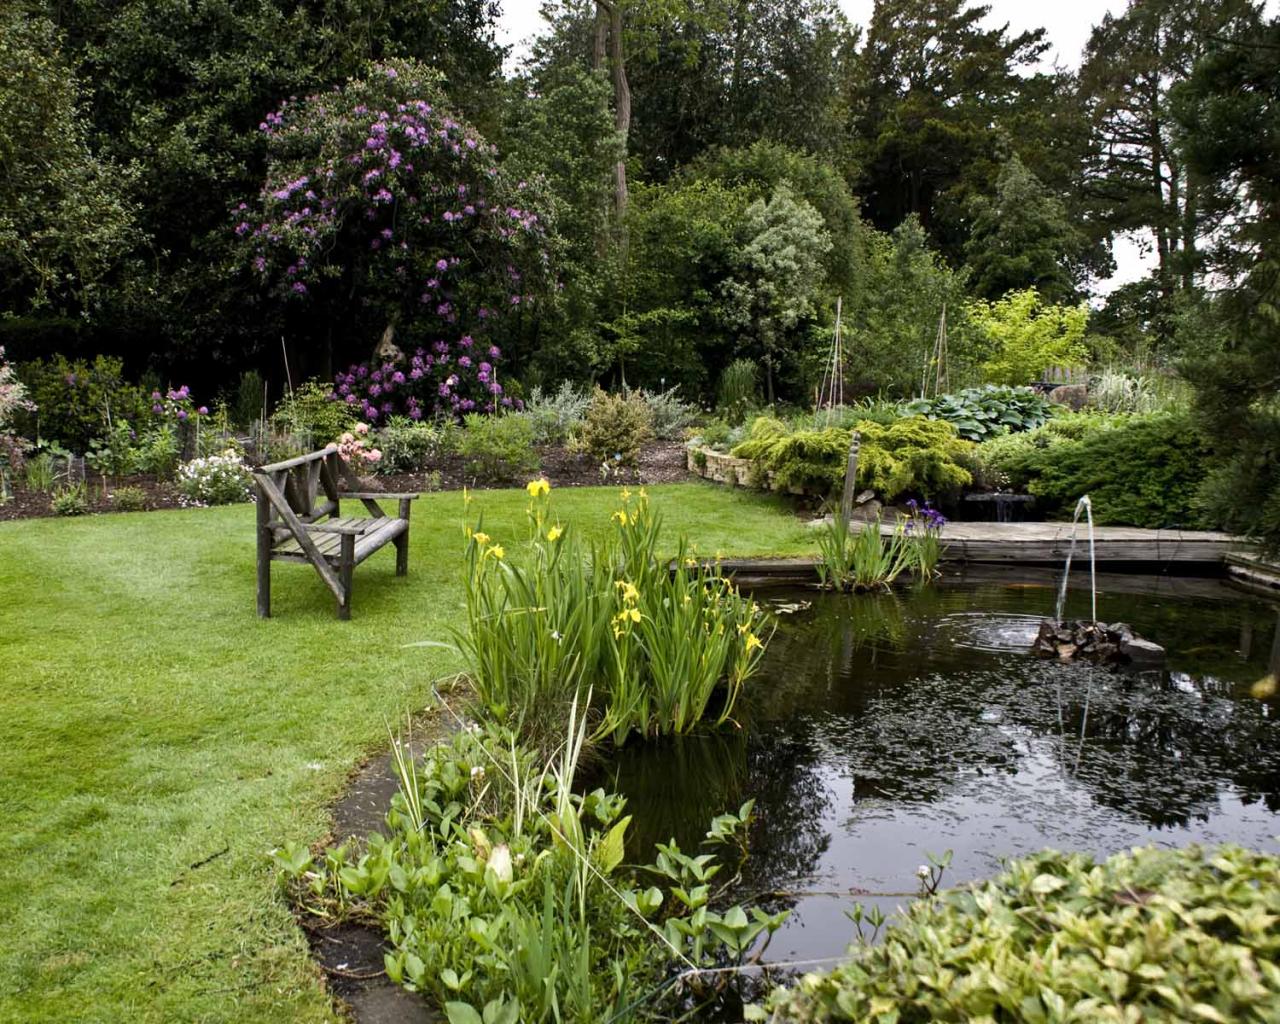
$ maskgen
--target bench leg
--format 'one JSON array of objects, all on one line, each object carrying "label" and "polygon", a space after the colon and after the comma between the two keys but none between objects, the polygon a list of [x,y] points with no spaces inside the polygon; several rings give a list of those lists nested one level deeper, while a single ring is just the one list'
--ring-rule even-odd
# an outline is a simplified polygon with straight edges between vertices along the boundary
[{"label": "bench leg", "polygon": [[338,619],[343,620],[350,620],[354,561],[355,535],[345,534],[341,538],[341,546],[339,572],[342,594],[338,606]]},{"label": "bench leg", "polygon": [[[405,532],[394,540],[397,552],[396,563],[396,576],[407,576],[409,553],[409,530],[406,526]],[[401,499],[399,503],[399,517],[408,522],[410,517],[411,501],[406,499]]]},{"label": "bench leg", "polygon": [[273,536],[268,524],[270,508],[267,500],[261,491],[258,496],[257,509],[258,528],[257,533],[257,612],[259,617],[270,618],[270,567]]}]

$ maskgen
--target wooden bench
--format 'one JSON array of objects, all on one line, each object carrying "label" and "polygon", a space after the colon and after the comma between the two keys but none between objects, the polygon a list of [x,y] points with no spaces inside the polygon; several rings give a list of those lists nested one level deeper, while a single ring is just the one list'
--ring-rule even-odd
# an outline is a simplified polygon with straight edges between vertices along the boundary
[{"label": "wooden bench", "polygon": [[[310,563],[336,596],[338,618],[350,619],[353,568],[388,543],[396,546],[396,576],[406,575],[408,567],[410,503],[418,494],[363,491],[362,482],[335,449],[327,449],[258,468],[252,472],[257,485],[257,607],[259,616],[270,617],[270,562],[275,561]],[[341,517],[339,504],[343,498],[361,500],[369,516]],[[399,500],[398,516],[388,516],[376,502],[381,499]],[[341,483],[354,489],[340,491]]]}]

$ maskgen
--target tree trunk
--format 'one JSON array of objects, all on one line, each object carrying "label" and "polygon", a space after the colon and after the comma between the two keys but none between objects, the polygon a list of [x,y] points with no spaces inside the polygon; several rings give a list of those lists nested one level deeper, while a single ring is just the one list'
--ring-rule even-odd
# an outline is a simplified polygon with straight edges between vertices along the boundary
[{"label": "tree trunk", "polygon": [[622,154],[615,167],[615,209],[624,254],[626,246],[626,233],[625,218],[629,199],[626,166],[626,158],[631,120],[631,96],[626,73],[623,45],[623,12],[620,4],[616,1],[607,5],[610,18],[610,40],[615,99],[615,123],[623,148]]}]

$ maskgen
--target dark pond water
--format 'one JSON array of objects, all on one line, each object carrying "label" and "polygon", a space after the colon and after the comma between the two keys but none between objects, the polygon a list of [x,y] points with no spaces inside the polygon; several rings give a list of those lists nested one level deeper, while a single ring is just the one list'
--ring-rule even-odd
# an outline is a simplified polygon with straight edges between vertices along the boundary
[{"label": "dark pond water", "polygon": [[[787,892],[770,900],[794,911],[768,952],[771,961],[830,956],[842,952],[854,934],[845,912],[855,899],[890,913],[917,891],[916,870],[931,855],[954,851],[944,885],[994,874],[1002,858],[1051,847],[1107,854],[1133,845],[1232,841],[1270,850],[1280,845],[1280,705],[1252,698],[1250,685],[1280,665],[1277,608],[1213,580],[1100,577],[1099,618],[1125,622],[1169,651],[1163,670],[1131,673],[1037,661],[1026,654],[1040,619],[1053,612],[1053,578],[1006,574],[987,578],[951,577],[929,588],[875,596],[761,592],[768,604],[811,601],[812,607],[783,615],[744,718],[745,732],[624,750],[609,772],[633,812],[632,854],[648,856],[653,843],[675,835],[688,850],[697,845],[713,815],[755,797],[758,817],[740,895]],[[1088,616],[1088,591],[1072,590],[1067,616]]]}]

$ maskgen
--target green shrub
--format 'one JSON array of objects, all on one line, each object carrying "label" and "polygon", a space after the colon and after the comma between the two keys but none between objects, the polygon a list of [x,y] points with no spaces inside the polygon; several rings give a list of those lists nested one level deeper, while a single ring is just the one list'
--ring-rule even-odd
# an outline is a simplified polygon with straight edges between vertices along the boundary
[{"label": "green shrub", "polygon": [[180,445],[177,433],[173,426],[165,424],[148,431],[139,438],[136,448],[136,464],[138,471],[151,474],[162,480],[170,479],[176,471],[180,457]]},{"label": "green shrub", "polygon": [[117,418],[103,436],[93,439],[85,453],[86,464],[104,477],[119,478],[135,472],[138,467],[138,453],[134,445],[135,434],[128,422]]},{"label": "green shrub", "polygon": [[1090,494],[1095,523],[1157,528],[1210,526],[1198,504],[1198,492],[1210,469],[1210,453],[1206,442],[1189,416],[1178,412],[1127,417],[1113,426],[1088,428],[1079,437],[1035,447],[1007,460],[1009,476],[1025,483],[1029,492],[1037,496],[1049,513],[1067,514],[1082,494]]},{"label": "green shrub", "polygon": [[494,481],[508,481],[537,470],[540,458],[534,448],[534,427],[530,419],[521,413],[498,414],[492,415],[472,413],[465,416],[464,427],[459,444],[459,451],[466,461],[470,471],[482,479]]},{"label": "green shrub", "polygon": [[722,451],[729,448],[736,429],[726,421],[718,418],[709,421],[695,428],[690,428],[690,442]]},{"label": "green shrub", "polygon": [[717,391],[717,413],[731,424],[736,425],[742,423],[753,409],[759,407],[758,368],[754,361],[747,359],[736,359],[722,370]]},{"label": "green shrub", "polygon": [[317,450],[336,440],[358,421],[346,404],[329,399],[332,388],[312,379],[302,384],[278,404],[271,417],[271,424],[277,432],[291,434],[295,445],[306,451]]},{"label": "green shrub", "polygon": [[625,395],[611,395],[597,388],[587,409],[581,432],[581,439],[584,449],[600,464],[633,470],[637,468],[642,447],[653,439],[653,414],[643,396],[635,392]]},{"label": "green shrub", "polygon": [[[858,466],[858,486],[871,488],[889,501],[909,492],[933,497],[954,491],[972,482],[972,473],[960,461],[971,458],[974,445],[957,437],[954,428],[946,422],[910,416],[886,426],[867,420],[858,422],[861,444]],[[753,425],[753,433],[762,433],[734,447],[733,454],[753,462],[759,480],[772,473],[773,484],[781,489],[799,488],[810,494],[829,495],[844,485],[851,431],[833,428],[817,431],[778,432],[779,421],[762,418]]]},{"label": "green shrub", "polygon": [[900,922],[889,927],[881,944],[856,948],[849,961],[831,971],[806,975],[792,988],[775,991],[757,1020],[821,1022],[842,1021],[1032,1021],[1257,1022],[1280,1021],[1280,857],[1229,846],[1216,849],[1134,849],[1095,863],[1088,855],[1047,852],[1010,862],[996,879],[916,901]]},{"label": "green shrub", "polygon": [[107,432],[109,424],[122,420],[144,422],[151,404],[142,388],[124,380],[122,360],[112,357],[98,355],[91,363],[83,360],[70,361],[60,354],[49,359],[25,364],[19,368],[19,377],[27,386],[30,398],[35,401],[39,412],[27,415],[32,420],[25,431],[30,437],[38,434],[41,439],[51,439],[78,453],[86,453],[91,441]]},{"label": "green shrub", "polygon": [[564,381],[554,393],[546,392],[539,386],[533,387],[524,411],[534,425],[535,444],[564,444],[581,423],[592,398],[590,390],[579,390],[572,382]]},{"label": "green shrub", "polygon": [[983,365],[984,378],[992,383],[1019,386],[1038,380],[1049,368],[1082,366],[1089,355],[1084,343],[1089,314],[1088,305],[1068,306],[1043,304],[1036,290],[1032,288],[1019,291],[1011,291],[995,302],[973,301],[965,308],[968,321],[985,339],[992,352],[991,356]]},{"label": "green shrub", "polygon": [[54,514],[61,516],[79,516],[88,512],[88,504],[85,486],[82,482],[60,488],[54,492],[51,501],[51,507]]},{"label": "green shrub", "polygon": [[959,436],[978,443],[1005,433],[1031,430],[1042,426],[1054,411],[1053,404],[1029,387],[1015,387],[988,385],[981,388],[972,388],[930,399],[916,399],[903,404],[901,410],[904,415],[916,415],[946,421],[956,427]]},{"label": "green shrub", "polygon": [[437,454],[440,440],[439,432],[430,425],[416,422],[404,417],[393,417],[377,434],[377,447],[381,450],[382,459],[373,465],[375,473],[386,475],[402,473],[415,473],[424,469],[427,462]]},{"label": "green shrub", "polygon": [[660,440],[670,440],[680,437],[684,429],[696,419],[699,413],[698,407],[677,397],[678,385],[665,391],[638,391],[650,409],[653,434]]},{"label": "green shrub", "polygon": [[217,505],[248,501],[252,495],[252,477],[236,450],[229,449],[220,454],[192,460],[180,466],[177,475],[177,486],[186,503],[194,505]]},{"label": "green shrub", "polygon": [[133,486],[123,486],[110,491],[109,500],[110,505],[113,510],[122,512],[141,511],[146,508],[147,500],[146,494],[141,488]]},{"label": "green shrub", "polygon": [[234,423],[246,429],[261,421],[264,410],[264,399],[265,395],[264,380],[256,370],[241,372],[236,389],[234,403],[231,414]]}]

